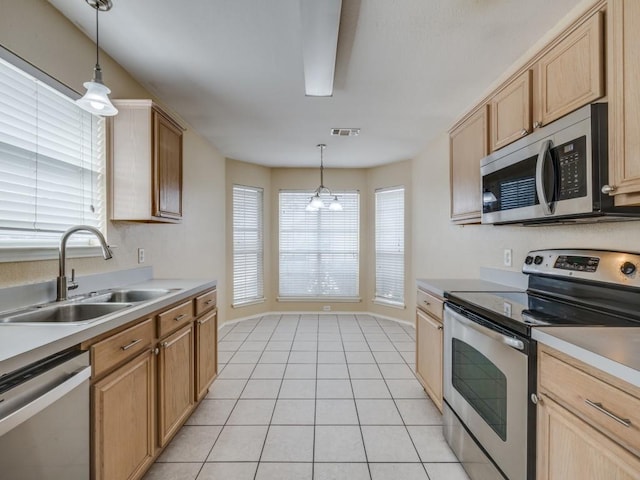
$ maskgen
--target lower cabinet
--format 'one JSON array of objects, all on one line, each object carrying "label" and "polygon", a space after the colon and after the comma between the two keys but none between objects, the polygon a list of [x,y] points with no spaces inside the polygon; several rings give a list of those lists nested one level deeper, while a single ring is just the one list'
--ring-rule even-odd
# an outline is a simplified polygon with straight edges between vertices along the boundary
[{"label": "lower cabinet", "polygon": [[158,397],[159,443],[162,447],[171,439],[173,435],[182,425],[191,412],[194,401],[194,349],[193,326],[189,325],[168,337],[160,342],[158,360]]},{"label": "lower cabinet", "polygon": [[209,387],[217,375],[217,312],[214,311],[204,315],[195,322],[196,370],[195,378],[196,382],[195,396],[197,402],[206,395]]},{"label": "lower cabinet", "polygon": [[210,290],[157,312],[151,318],[147,316],[115,334],[101,336],[85,343],[83,347],[91,349],[93,383],[91,387],[92,431],[92,480],[139,480],[193,411],[196,405],[206,394],[217,373],[217,315],[215,290]]},{"label": "lower cabinet", "polygon": [[442,362],[443,350],[443,328],[442,323],[422,311],[417,310],[416,329],[417,346],[416,353],[416,369],[418,377],[427,393],[431,398],[440,411],[442,411],[442,392],[443,366]]},{"label": "lower cabinet", "polygon": [[592,480],[610,479],[621,480],[637,480],[640,476],[640,459],[632,454],[576,416],[546,396],[542,395],[538,405],[538,451],[537,480],[562,480],[569,479]]},{"label": "lower cabinet", "polygon": [[140,478],[154,460],[156,442],[155,437],[155,356],[150,348],[92,386],[92,396],[93,426],[92,430],[93,446],[92,478],[96,480],[120,480]]}]

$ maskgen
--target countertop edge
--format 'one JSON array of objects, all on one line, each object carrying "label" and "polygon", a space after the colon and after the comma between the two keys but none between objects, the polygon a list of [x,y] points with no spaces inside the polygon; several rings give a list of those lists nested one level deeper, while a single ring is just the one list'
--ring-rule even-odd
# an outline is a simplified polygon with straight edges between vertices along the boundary
[{"label": "countertop edge", "polygon": [[575,358],[589,365],[637,387],[640,387],[640,371],[633,368],[610,359],[604,356],[575,344],[571,342],[557,337],[550,333],[534,328],[532,331],[532,338],[541,343]]},{"label": "countertop edge", "polygon": [[151,279],[140,283],[127,285],[127,288],[179,288],[181,289],[169,295],[108,315],[101,319],[91,323],[82,325],[57,325],[51,326],[29,325],[0,325],[0,334],[10,338],[13,335],[31,333],[42,335],[43,340],[34,346],[29,346],[25,351],[0,356],[0,376],[35,362],[48,356],[115,329],[121,326],[204,291],[217,288],[217,281],[212,279]]},{"label": "countertop edge", "polygon": [[444,299],[446,291],[504,291],[508,292],[513,291],[522,291],[522,289],[517,287],[502,284],[479,278],[467,278],[463,279],[449,278],[416,279],[416,284],[417,288],[428,293],[434,294]]}]

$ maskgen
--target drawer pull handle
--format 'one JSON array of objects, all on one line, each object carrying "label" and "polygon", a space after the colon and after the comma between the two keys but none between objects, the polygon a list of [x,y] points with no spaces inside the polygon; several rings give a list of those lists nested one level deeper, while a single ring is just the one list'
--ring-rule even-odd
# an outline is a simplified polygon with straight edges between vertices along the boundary
[{"label": "drawer pull handle", "polygon": [[199,326],[200,325],[204,325],[203,324],[209,321],[209,318],[205,318],[207,319],[202,319],[198,321]]},{"label": "drawer pull handle", "polygon": [[426,300],[424,300],[423,303],[428,306],[431,304]]},{"label": "drawer pull handle", "polygon": [[613,413],[603,407],[601,403],[592,401],[588,399],[585,399],[585,403],[611,418],[612,419],[628,428],[631,427],[631,421],[628,419],[624,419],[619,417]]},{"label": "drawer pull handle", "polygon": [[131,348],[136,345],[142,341],[142,339],[132,340],[129,344],[121,347],[121,350],[125,351]]},{"label": "drawer pull handle", "polygon": [[204,305],[209,305],[213,303],[215,301],[212,299],[210,299],[204,302],[206,304]]},{"label": "drawer pull handle", "polygon": [[186,314],[181,314],[174,318],[175,321],[179,321],[186,317],[188,315]]}]

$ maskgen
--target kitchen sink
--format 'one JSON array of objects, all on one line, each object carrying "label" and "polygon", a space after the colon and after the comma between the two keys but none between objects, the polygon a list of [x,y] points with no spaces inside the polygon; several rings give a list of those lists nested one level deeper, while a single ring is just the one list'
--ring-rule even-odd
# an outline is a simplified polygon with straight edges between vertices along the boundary
[{"label": "kitchen sink", "polygon": [[180,289],[116,289],[89,297],[83,301],[94,303],[137,303],[152,300],[164,296],[179,290]]},{"label": "kitchen sink", "polygon": [[98,318],[132,306],[132,303],[72,303],[74,304],[54,305],[50,305],[22,310],[0,315],[0,324],[5,323],[75,323],[79,322],[92,321]]}]

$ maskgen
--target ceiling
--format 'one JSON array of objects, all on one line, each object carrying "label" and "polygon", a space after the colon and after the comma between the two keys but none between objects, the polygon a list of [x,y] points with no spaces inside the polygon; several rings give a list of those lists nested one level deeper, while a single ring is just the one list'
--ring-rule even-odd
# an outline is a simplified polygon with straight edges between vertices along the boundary
[{"label": "ceiling", "polygon": [[[100,42],[102,48],[227,157],[269,166],[292,167],[317,167],[319,162],[317,143],[326,143],[325,162],[326,167],[368,167],[413,158],[436,136],[447,130],[457,118],[486,92],[490,84],[575,5],[579,0],[343,0],[333,97],[319,98],[305,97],[300,22],[299,0],[113,0],[113,10],[100,14]],[[81,0],[48,0],[95,40],[95,12]],[[357,127],[363,129],[359,137],[330,137],[331,127]],[[109,71],[103,73],[108,86]]]}]

